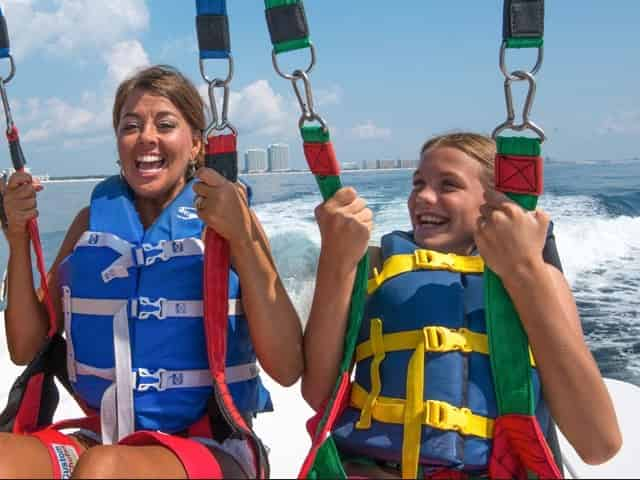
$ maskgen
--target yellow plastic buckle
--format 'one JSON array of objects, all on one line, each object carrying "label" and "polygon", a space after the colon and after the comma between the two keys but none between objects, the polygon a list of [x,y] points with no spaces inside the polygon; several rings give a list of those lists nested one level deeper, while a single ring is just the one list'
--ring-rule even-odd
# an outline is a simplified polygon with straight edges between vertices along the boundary
[{"label": "yellow plastic buckle", "polygon": [[471,352],[472,348],[467,342],[466,338],[461,334],[445,327],[439,326],[432,326],[428,327],[424,327],[423,329],[425,341],[425,350],[433,352],[437,352],[462,351],[466,353]]},{"label": "yellow plastic buckle", "polygon": [[429,250],[419,249],[414,252],[415,263],[417,267],[425,269],[436,269],[453,268],[455,261],[453,255],[449,254],[441,253]]},{"label": "yellow plastic buckle", "polygon": [[426,402],[426,424],[441,430],[452,430],[457,431],[463,434],[470,434],[468,427],[472,412],[467,408],[457,408],[445,402],[430,400]]}]

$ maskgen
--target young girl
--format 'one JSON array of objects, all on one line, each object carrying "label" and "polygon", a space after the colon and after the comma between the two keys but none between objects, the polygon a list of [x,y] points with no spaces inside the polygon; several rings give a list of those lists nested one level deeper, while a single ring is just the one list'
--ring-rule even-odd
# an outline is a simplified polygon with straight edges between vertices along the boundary
[{"label": "young girl", "polygon": [[[77,396],[87,406],[102,413],[102,436],[83,430],[64,438],[57,433],[26,435],[0,434],[0,478],[67,476],[101,478],[186,478],[194,474],[237,478],[257,476],[256,453],[246,441],[230,438],[223,421],[212,409],[212,386],[203,321],[203,230],[209,225],[229,242],[232,266],[229,275],[228,343],[226,361],[226,382],[236,408],[247,424],[259,412],[271,409],[270,397],[259,378],[255,356],[268,374],[282,385],[293,385],[302,371],[302,334],[299,319],[278,276],[264,232],[248,205],[246,189],[203,166],[203,147],[201,137],[205,124],[203,101],[193,84],[173,68],[161,66],[146,69],[120,84],[112,112],[121,173],[96,185],[89,207],[82,209],[73,221],[50,272],[48,282],[55,302],[59,331],[66,330],[68,375]],[[36,193],[40,188],[27,173],[15,173],[3,189],[8,226],[5,232],[10,247],[8,304],[5,315],[9,351],[15,364],[28,364],[42,346],[49,326],[45,310],[33,287],[27,221],[37,216]],[[124,434],[142,430],[174,435],[152,435],[156,441],[146,446],[101,445],[114,416],[118,418],[115,442]],[[200,421],[211,427],[216,439],[204,438],[192,428]]]},{"label": "young girl", "polygon": [[[537,395],[536,415],[544,429],[549,424],[546,406],[562,431],[585,461],[594,465],[606,461],[620,448],[621,438],[612,404],[597,366],[584,341],[576,304],[563,276],[547,214],[542,211],[528,212],[491,187],[495,144],[490,138],[471,133],[457,133],[433,138],[422,146],[419,168],[413,173],[413,186],[407,203],[413,231],[393,232],[382,237],[381,247],[369,247],[372,270],[369,291],[355,357],[356,365],[349,405],[339,417],[332,433],[347,474],[380,478],[400,476],[405,437],[402,416],[392,421],[394,412],[380,404],[406,401],[412,379],[407,380],[409,362],[413,362],[414,344],[454,341],[465,343],[486,333],[480,257],[501,278],[519,314],[530,343],[538,374],[533,375],[535,389],[540,383],[545,396]],[[345,188],[315,210],[322,240],[315,295],[305,335],[305,369],[302,386],[303,396],[317,410],[331,394],[339,370],[351,291],[357,263],[367,246],[373,215],[353,189]],[[426,474],[444,467],[476,473],[486,472],[493,441],[485,428],[496,416],[496,402],[488,356],[469,347],[466,351],[427,352],[424,363],[424,391],[421,400],[436,400],[446,414],[425,421],[420,435],[418,461]],[[438,252],[455,254],[469,269],[465,274],[456,266],[432,269],[389,268],[399,256],[423,255],[438,262]],[[452,414],[473,419],[478,427],[455,431],[444,425]],[[416,331],[423,336],[409,348],[404,344]]]}]

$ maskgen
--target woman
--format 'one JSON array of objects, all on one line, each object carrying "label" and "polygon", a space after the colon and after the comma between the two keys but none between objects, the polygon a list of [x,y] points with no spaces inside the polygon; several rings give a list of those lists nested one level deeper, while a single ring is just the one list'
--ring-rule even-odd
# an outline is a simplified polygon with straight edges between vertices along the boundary
[{"label": "woman", "polygon": [[[438,329],[443,326],[485,331],[484,308],[480,256],[486,265],[500,276],[516,308],[528,336],[549,411],[565,435],[585,461],[594,465],[608,460],[620,447],[621,439],[613,407],[596,364],[585,343],[575,302],[562,274],[547,214],[540,210],[528,213],[491,187],[495,146],[493,140],[470,132],[438,136],[425,143],[407,203],[413,230],[384,235],[381,247],[369,247],[372,271],[367,302],[358,341],[355,378],[348,406],[337,421],[333,433],[347,474],[393,478],[411,468],[403,464],[403,425],[391,424],[375,412],[377,397],[409,398],[408,364],[416,345],[387,348],[388,333],[418,332],[455,335],[456,342],[461,341],[460,330]],[[305,334],[305,369],[302,386],[304,398],[317,410],[329,396],[336,378],[342,353],[350,293],[357,263],[366,247],[372,224],[370,210],[352,189],[343,189],[316,210],[322,242],[314,301]],[[464,353],[446,350],[426,354],[423,400],[457,398],[453,412],[475,414],[481,426],[489,424],[497,413],[488,357],[470,348]],[[429,424],[433,428],[422,427],[417,461],[427,475],[444,467],[475,473],[486,472],[493,440],[481,438],[482,431],[461,433]],[[395,256],[414,255],[418,249],[449,253],[464,257],[476,275],[427,270],[388,273],[387,262]],[[548,423],[545,403],[538,394],[537,415],[541,423]],[[534,387],[538,393],[538,374],[534,374]],[[330,304],[322,300],[330,295],[336,300]],[[380,356],[369,351],[381,348]]]},{"label": "woman", "polygon": [[[80,211],[70,227],[48,276],[60,329],[67,335],[69,376],[78,397],[93,410],[102,409],[102,435],[115,434],[115,440],[123,436],[120,415],[127,419],[133,430],[150,430],[192,438],[193,425],[210,411],[211,385],[202,317],[202,240],[204,227],[212,227],[229,242],[232,266],[229,275],[229,326],[226,368],[228,386],[236,407],[247,422],[258,412],[271,409],[270,399],[257,374],[256,357],[267,373],[282,385],[292,385],[302,371],[301,329],[299,319],[280,281],[261,225],[249,208],[246,187],[228,181],[203,165],[202,132],[205,126],[203,102],[191,82],[171,67],[159,66],[144,69],[118,86],[113,112],[121,176],[109,178],[95,187],[90,206]],[[33,285],[26,223],[37,216],[36,193],[41,189],[27,173],[15,173],[3,189],[8,225],[5,233],[10,245],[8,306],[5,313],[8,346],[12,360],[19,365],[30,362],[43,344],[48,325],[46,313]],[[146,446],[101,445],[101,437],[83,429],[70,435],[70,448],[64,451],[76,477],[121,477],[186,478],[190,474],[182,454],[160,443]],[[53,447],[35,436],[0,435],[0,477],[49,477],[60,470]],[[246,442],[218,437],[222,432],[213,432],[217,439],[199,439],[190,443],[190,451],[205,463],[210,455],[225,477],[254,477],[258,471],[253,452]],[[133,367],[133,397],[129,406],[134,413],[123,413],[122,395],[113,389],[114,377],[128,380]],[[117,429],[106,419],[106,412],[118,417]],[[117,376],[123,367],[126,375]]]}]

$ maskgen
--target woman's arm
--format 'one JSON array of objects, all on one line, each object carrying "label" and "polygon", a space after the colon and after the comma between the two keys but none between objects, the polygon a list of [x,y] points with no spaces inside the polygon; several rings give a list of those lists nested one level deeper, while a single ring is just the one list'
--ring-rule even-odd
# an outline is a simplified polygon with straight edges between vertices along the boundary
[{"label": "woman's arm", "polygon": [[[32,269],[30,239],[27,229],[27,224],[30,219],[37,217],[36,192],[41,190],[40,186],[32,183],[31,176],[23,171],[13,175],[4,191],[4,205],[7,213],[8,225],[5,233],[9,246],[9,258],[7,284],[8,288],[7,307],[5,313],[5,323],[8,349],[13,362],[22,365],[29,363],[43,345],[49,326],[48,314],[43,303],[42,292],[35,290]],[[88,224],[88,210],[80,212],[67,233],[57,257],[46,277],[56,314],[58,329],[61,329],[62,319],[60,295],[57,278],[57,266],[72,251],[73,246]]]},{"label": "woman's arm", "polygon": [[219,234],[229,241],[232,263],[240,278],[243,305],[249,324],[251,338],[261,365],[270,376],[283,385],[289,386],[297,381],[303,371],[302,337],[301,323],[277,272],[265,234],[259,222],[248,206],[244,187],[229,182],[213,170],[203,168],[196,173],[200,182],[194,185],[194,191],[203,198],[198,212],[201,219]]},{"label": "woman's arm", "polygon": [[566,280],[558,269],[544,262],[542,255],[549,219],[544,212],[527,213],[503,195],[493,192],[487,195],[487,204],[482,207],[476,235],[476,243],[488,266],[499,275],[514,304],[529,338],[551,413],[565,435],[585,462],[592,464],[599,464],[611,458],[621,446],[621,437],[612,403],[597,366],[584,340],[576,304]]},{"label": "woman's arm", "polygon": [[302,383],[302,394],[306,401],[317,411],[330,395],[338,376],[340,363],[342,359],[344,338],[347,325],[352,290],[358,262],[366,249],[372,226],[372,213],[352,188],[345,188],[338,191],[335,196],[317,207],[315,213],[320,228],[322,245],[319,260],[313,301],[304,336],[305,368]]}]

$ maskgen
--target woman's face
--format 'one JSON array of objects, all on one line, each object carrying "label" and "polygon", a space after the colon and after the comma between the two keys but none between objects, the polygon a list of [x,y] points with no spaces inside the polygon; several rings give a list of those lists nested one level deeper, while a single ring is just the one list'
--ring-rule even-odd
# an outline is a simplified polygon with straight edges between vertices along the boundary
[{"label": "woman's face", "polygon": [[484,168],[479,161],[459,150],[451,147],[436,147],[425,152],[413,177],[413,188],[408,200],[408,206],[414,233],[414,242],[424,248],[465,255],[470,253],[474,244],[474,235],[477,220],[480,215],[479,208],[484,202],[483,194],[487,186],[483,180],[485,175]]},{"label": "woman's face", "polygon": [[198,154],[201,144],[200,136],[196,134],[178,108],[167,98],[136,89],[129,96],[123,106],[117,133],[118,151],[123,174],[128,184],[139,198],[158,200],[164,203],[174,199],[185,185],[185,175],[188,165]]}]

